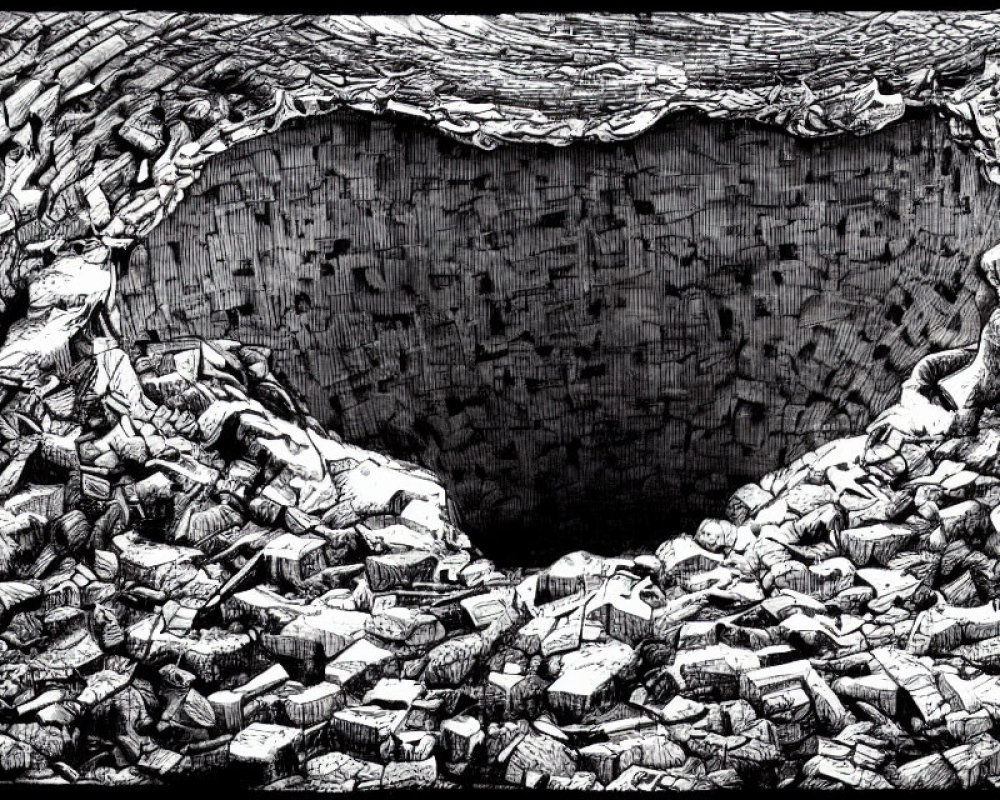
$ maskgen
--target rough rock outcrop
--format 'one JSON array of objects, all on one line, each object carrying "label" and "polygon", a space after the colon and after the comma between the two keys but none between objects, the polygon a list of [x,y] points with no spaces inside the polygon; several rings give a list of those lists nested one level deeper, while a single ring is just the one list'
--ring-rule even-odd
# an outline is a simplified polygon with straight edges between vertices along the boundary
[{"label": "rough rock outcrop", "polygon": [[[991,388],[995,319],[979,347],[939,354],[918,364],[898,404],[864,436],[836,441],[734,493],[727,517],[630,559],[574,553],[533,575],[504,572],[474,555],[433,475],[346,444],[322,430],[271,373],[266,352],[227,340],[160,343],[138,359],[122,351],[115,316],[115,254],[169,211],[210,153],[334,101],[364,109],[427,113],[440,127],[487,146],[497,139],[631,136],[674,108],[769,120],[805,135],[868,131],[899,117],[906,101],[926,103],[952,116],[996,180],[995,66],[953,93],[934,81],[963,79],[980,67],[997,29],[994,14],[862,14],[621,18],[212,18],[171,14],[3,15],[4,80],[3,294],[24,287],[27,310],[11,320],[1,353],[0,588],[0,773],[24,782],[132,784],[221,775],[259,786],[352,789],[494,784],[555,788],[695,788],[767,786],[953,789],[997,784],[1000,750],[994,732],[1000,647],[997,428]],[[643,55],[668,41],[691,71]],[[468,74],[485,49],[510,69]],[[566,86],[579,90],[549,116],[534,113]],[[597,63],[576,45],[588,32]],[[851,47],[860,34],[871,44],[860,57]],[[637,36],[621,56],[621,31]],[[427,65],[446,45],[453,58]],[[443,75],[461,90],[425,81]],[[995,278],[995,250],[983,266]]]},{"label": "rough rock outcrop", "polygon": [[736,491],[722,519],[707,519],[693,532],[626,559],[571,552],[541,571],[502,570],[478,555],[451,522],[448,501],[432,474],[351,446],[324,432],[272,377],[265,351],[226,340],[163,342],[133,364],[111,338],[94,335],[63,377],[36,391],[8,389],[0,419],[5,465],[0,475],[0,778],[26,783],[169,784],[197,777],[272,788],[330,790],[511,785],[536,788],[963,788],[996,786],[1000,779],[1000,745],[994,736],[1000,707],[1000,420],[991,408],[962,435],[892,431],[837,440]]}]

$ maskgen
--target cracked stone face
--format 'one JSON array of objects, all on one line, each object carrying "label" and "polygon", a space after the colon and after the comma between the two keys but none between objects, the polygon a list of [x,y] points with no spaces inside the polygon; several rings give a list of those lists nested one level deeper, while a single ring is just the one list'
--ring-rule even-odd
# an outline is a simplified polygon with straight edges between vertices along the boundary
[{"label": "cracked stone face", "polygon": [[[228,786],[316,790],[501,787],[593,789],[822,788],[988,788],[1000,781],[998,714],[1000,477],[994,298],[974,288],[977,271],[995,288],[991,182],[997,182],[996,63],[988,56],[1000,19],[988,12],[770,14],[240,17],[138,12],[1,13],[0,291],[5,315],[0,361],[0,780],[19,783],[150,786],[224,780]],[[586,244],[591,270],[636,270],[600,302],[583,293],[594,332],[641,300],[638,240],[664,237],[661,271],[696,322],[696,375],[714,374],[715,356],[790,316],[812,336],[834,335],[799,347],[797,381],[816,380],[805,364],[850,361],[835,343],[872,324],[844,382],[823,379],[821,396],[852,386],[861,409],[826,443],[821,401],[775,430],[794,438],[779,468],[761,467],[696,527],[627,553],[594,554],[572,546],[545,566],[499,565],[470,538],[448,479],[365,439],[383,409],[313,402],[311,379],[343,373],[363,402],[375,393],[350,381],[385,364],[365,335],[378,296],[443,292],[438,314],[454,338],[433,342],[418,373],[460,386],[465,344],[498,396],[540,352],[529,338],[510,371],[494,372],[499,341],[518,324],[519,306],[496,301],[517,282],[498,271],[463,274],[461,258],[438,262],[419,292],[371,254],[407,224],[435,233],[447,207],[467,241],[487,240],[485,254],[511,247],[511,277],[546,267],[554,294],[562,277],[525,244],[523,219],[504,230],[487,200],[464,215],[429,195],[392,209],[391,194],[413,178],[422,141],[379,121],[366,136],[313,142],[311,127],[289,127],[287,140],[260,137],[331,110],[417,119],[465,145],[437,146],[424,193],[443,183],[504,196],[529,167],[503,155],[504,181],[470,169],[476,148],[570,145],[565,157],[531,150],[534,166],[605,160],[581,193],[561,196],[550,179],[519,193],[542,230]],[[751,209],[774,178],[713,184],[741,160],[724,156],[749,136],[777,173],[805,160],[814,167],[755,219],[773,286],[744,308],[727,307],[732,289],[693,293],[683,274],[731,278],[732,208]],[[291,255],[310,280],[343,279],[341,292],[254,282],[282,270],[312,217],[273,209],[287,194],[313,205],[331,178],[340,222],[368,231]],[[767,370],[744,345],[737,362],[729,434],[744,449],[769,436],[768,398],[752,385]],[[447,454],[448,425],[471,428],[477,403],[446,393],[442,419],[411,427]],[[569,348],[583,379],[617,378],[610,333]],[[187,196],[214,227],[156,241],[156,229]],[[680,110],[774,126],[785,133],[684,122],[635,138]],[[693,202],[660,199],[656,186],[693,185],[706,207],[674,234]],[[318,369],[311,338],[326,316],[341,349]],[[566,300],[551,303],[542,333],[579,330]],[[828,192],[824,158],[850,172],[841,196]],[[255,255],[252,225],[281,232]],[[825,140],[843,134],[872,136],[856,149]],[[664,167],[682,153],[715,169]],[[971,152],[981,176],[944,141],[943,124],[952,142]],[[336,144],[369,157],[324,160]],[[586,391],[565,392],[575,409],[591,407]],[[670,375],[663,402],[687,398]],[[824,143],[795,151],[784,134]],[[482,325],[460,320],[462,308],[484,314]],[[248,202],[237,225],[225,212]],[[256,325],[272,337],[244,337]]]}]

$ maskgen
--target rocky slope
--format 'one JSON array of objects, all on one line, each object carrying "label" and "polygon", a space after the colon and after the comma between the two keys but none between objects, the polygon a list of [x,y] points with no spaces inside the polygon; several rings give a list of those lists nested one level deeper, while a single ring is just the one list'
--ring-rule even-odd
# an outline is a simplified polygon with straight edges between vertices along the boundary
[{"label": "rocky slope", "polygon": [[32,390],[7,386],[0,416],[4,459],[0,521],[0,776],[20,783],[146,784],[221,778],[269,788],[337,790],[498,785],[549,788],[734,788],[739,786],[966,788],[1000,782],[1000,743],[992,735],[1000,706],[1000,416],[989,411],[959,435],[901,433],[899,418],[914,407],[898,406],[867,436],[838,440],[735,492],[722,519],[705,520],[696,531],[629,559],[572,553],[531,574],[494,568],[450,522],[449,502],[432,474],[344,443],[322,430],[270,374],[267,351],[224,340],[158,344],[131,362],[113,339],[87,327],[60,377]]},{"label": "rocky slope", "polygon": [[[0,773],[18,782],[130,784],[217,778],[276,788],[349,789],[502,785],[559,788],[700,788],[745,786],[963,788],[996,783],[1000,746],[993,734],[1000,676],[1000,612],[997,607],[1000,424],[986,401],[995,343],[991,326],[980,353],[958,350],[919,364],[897,407],[865,437],[839,440],[736,492],[723,519],[627,560],[571,554],[533,575],[499,570],[472,551],[433,475],[346,444],[323,430],[271,374],[265,351],[229,341],[158,343],[135,357],[122,351],[116,325],[116,257],[172,208],[210,153],[330,103],[430,116],[441,128],[489,147],[498,139],[632,136],[673,108],[763,119],[809,135],[871,130],[900,116],[907,99],[943,110],[997,179],[993,64],[974,80],[996,28],[994,15],[824,15],[798,22],[785,16],[653,18],[656,46],[700,32],[701,49],[680,48],[698,74],[643,60],[565,62],[572,28],[614,37],[620,18],[511,19],[224,19],[179,15],[7,15],[3,17],[3,297],[13,301],[2,351],[0,517]],[[459,81],[494,46],[553,52],[557,77],[534,95],[533,75]],[[443,48],[460,53],[449,79],[476,92],[516,91],[529,105],[514,112],[426,80]],[[814,88],[765,83],[791,51],[794,72]],[[536,113],[566,86],[584,87],[551,118]],[[873,44],[861,58],[850,49],[860,33]],[[949,93],[935,84],[938,73],[963,87]],[[625,86],[625,108],[607,83]],[[520,58],[529,73],[548,61]],[[984,264],[996,286],[996,257]]]}]

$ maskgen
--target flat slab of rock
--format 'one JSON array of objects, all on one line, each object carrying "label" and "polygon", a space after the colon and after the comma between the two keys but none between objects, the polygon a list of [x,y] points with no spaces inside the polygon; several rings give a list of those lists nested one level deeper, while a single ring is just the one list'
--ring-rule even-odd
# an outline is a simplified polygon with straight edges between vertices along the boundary
[{"label": "flat slab of rock", "polygon": [[282,762],[288,762],[289,768],[296,760],[295,749],[301,745],[304,736],[300,729],[281,725],[255,722],[246,727],[234,737],[229,746],[230,757],[235,761],[240,762],[260,764],[276,767]]},{"label": "flat slab of rock", "polygon": [[147,540],[122,534],[113,538],[113,543],[118,553],[118,560],[124,577],[144,583],[151,582],[158,569],[164,567],[172,567],[185,562],[189,563],[196,558],[201,558],[203,554],[197,549]]},{"label": "flat slab of rock", "polygon": [[840,548],[843,554],[856,566],[865,566],[872,562],[885,566],[899,552],[910,544],[917,536],[908,526],[889,523],[881,523],[841,531],[838,538]]},{"label": "flat slab of rock", "polygon": [[342,747],[349,752],[364,757],[386,760],[390,757],[392,749],[392,735],[402,724],[406,716],[406,710],[392,710],[373,705],[362,705],[343,709],[334,713],[331,725]]},{"label": "flat slab of rock", "polygon": [[943,721],[945,716],[951,709],[939,690],[933,672],[915,657],[905,652],[889,647],[881,647],[872,651],[871,655],[883,669],[909,696],[925,724],[933,725]]},{"label": "flat slab of rock", "polygon": [[395,664],[395,656],[391,651],[377,646],[361,638],[346,648],[327,664],[325,671],[326,680],[341,686],[350,691],[357,691],[371,685],[381,677],[387,668]]},{"label": "flat slab of rock", "polygon": [[419,550],[370,556],[365,561],[366,573],[371,590],[377,592],[395,588],[411,586],[416,581],[430,581],[438,559],[431,553]]},{"label": "flat slab of rock", "polygon": [[363,612],[343,610],[313,605],[307,611],[290,622],[281,629],[281,636],[319,643],[326,658],[332,658],[339,654],[349,645],[362,638],[372,615]]},{"label": "flat slab of rock", "polygon": [[324,681],[308,687],[297,693],[285,697],[283,701],[285,715],[290,724],[303,728],[332,719],[334,713],[344,707],[345,701],[343,690],[339,685]]},{"label": "flat slab of rock", "polygon": [[327,543],[325,539],[315,536],[284,533],[268,543],[263,550],[265,560],[270,577],[276,581],[283,581],[296,585],[307,579],[326,566],[325,548]]}]

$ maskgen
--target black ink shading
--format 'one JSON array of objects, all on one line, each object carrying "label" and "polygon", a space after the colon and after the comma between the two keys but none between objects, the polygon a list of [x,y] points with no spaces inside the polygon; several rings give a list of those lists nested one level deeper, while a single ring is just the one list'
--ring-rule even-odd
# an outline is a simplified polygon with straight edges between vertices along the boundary
[{"label": "black ink shading", "polygon": [[998,135],[997,15],[978,11],[344,16],[2,11],[0,24],[0,779],[15,783],[329,790],[457,789],[994,788],[1000,785],[1000,513]]}]

